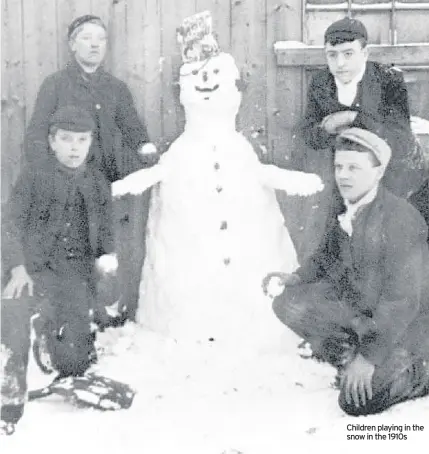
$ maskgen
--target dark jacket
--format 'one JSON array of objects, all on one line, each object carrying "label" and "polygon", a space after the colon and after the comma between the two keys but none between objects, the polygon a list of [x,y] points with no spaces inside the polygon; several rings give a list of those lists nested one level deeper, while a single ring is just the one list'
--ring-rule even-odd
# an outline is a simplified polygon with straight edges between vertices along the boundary
[{"label": "dark jacket", "polygon": [[[420,189],[411,196],[409,200],[420,212],[424,218],[429,230],[429,177],[420,188]],[[429,231],[428,233],[427,241],[429,245]]]},{"label": "dark jacket", "polygon": [[[65,207],[70,195],[67,189],[71,187],[73,175],[63,169],[55,158],[51,157],[23,170],[14,187],[2,215],[2,259],[5,272],[18,265],[25,265],[28,272],[38,271],[47,265],[55,256],[56,239],[63,229],[65,220]],[[114,236],[112,230],[112,206],[109,185],[102,173],[88,166],[79,176],[76,186],[82,194],[88,218],[88,224],[90,252],[89,260],[93,260],[101,255],[114,252]]]},{"label": "dark jacket", "polygon": [[[304,120],[300,125],[300,134],[307,145],[315,150],[333,148],[335,136],[328,133],[320,127],[320,123],[327,115],[344,110],[351,110],[359,112],[352,126],[370,130],[386,140],[392,148],[392,158],[384,178],[384,183],[387,188],[396,194],[402,196],[407,195],[409,188],[400,188],[401,180],[406,179],[405,174],[410,171],[410,157],[416,149],[416,142],[411,129],[407,89],[401,72],[391,67],[374,62],[367,62],[366,70],[362,79],[358,86],[358,92],[355,100],[351,107],[343,105],[338,101],[335,80],[328,68],[321,70],[314,75],[309,86],[307,98],[307,108]],[[413,175],[408,175],[409,179],[414,180]],[[417,189],[412,186],[411,190]]]},{"label": "dark jacket", "polygon": [[51,114],[57,109],[66,105],[76,105],[89,111],[96,123],[97,127],[91,150],[91,154],[88,161],[103,172],[108,181],[112,182],[134,171],[153,164],[157,157],[150,155],[147,159],[140,156],[137,151],[141,145],[149,141],[146,129],[137,113],[131,93],[126,84],[109,73],[101,67],[93,74],[86,74],[75,61],[70,61],[65,68],[47,77],[41,85],[36,101],[33,114],[27,129],[24,147],[27,160],[30,164],[44,158],[50,152],[47,140],[48,134],[48,121]]},{"label": "dark jacket", "polygon": [[[403,199],[395,196],[385,189],[380,188],[375,200],[363,208],[353,224],[353,233],[350,239],[339,224],[337,214],[330,219],[324,238],[318,249],[297,272],[303,283],[328,281],[337,292],[337,297],[341,299],[348,290],[355,297],[350,299],[351,307],[356,310],[358,326],[363,328],[365,349],[362,353],[375,364],[380,363],[388,354],[391,347],[402,339],[411,323],[423,312],[427,309],[423,300],[423,289],[426,281],[429,277],[429,254],[426,242],[427,228],[423,219],[414,207]],[[351,263],[346,263],[343,256],[345,242],[349,242]],[[365,327],[369,327],[366,334]],[[353,289],[349,288],[352,283]]]}]

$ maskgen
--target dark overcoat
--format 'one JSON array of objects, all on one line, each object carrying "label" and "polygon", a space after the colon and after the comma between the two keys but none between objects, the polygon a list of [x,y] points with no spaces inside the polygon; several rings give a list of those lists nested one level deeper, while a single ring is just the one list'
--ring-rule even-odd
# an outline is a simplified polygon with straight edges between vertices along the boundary
[{"label": "dark overcoat", "polygon": [[[57,235],[61,231],[65,208],[68,196],[67,189],[69,180],[72,176],[61,167],[56,159],[52,157],[46,157],[39,162],[25,168],[18,179],[2,214],[2,259],[5,272],[18,265],[25,265],[28,272],[42,270],[51,259]],[[112,203],[109,185],[100,171],[91,167],[87,167],[80,176],[78,184],[83,196],[88,216],[89,240],[91,251],[90,261],[104,254],[114,252],[114,240],[112,214]]]},{"label": "dark overcoat", "polygon": [[136,152],[140,146],[150,141],[145,126],[139,117],[130,91],[125,83],[106,71],[101,67],[93,74],[84,73],[78,64],[73,59],[63,69],[48,76],[43,82],[38,93],[31,119],[26,132],[24,147],[27,161],[33,163],[43,158],[49,153],[48,136],[48,124],[50,116],[59,108],[68,105],[75,105],[87,110],[94,118],[96,125],[95,135],[91,148],[91,153],[88,161],[103,172],[107,179],[111,182],[122,178],[128,174],[139,169],[153,164],[158,155],[148,155],[145,159]]},{"label": "dark overcoat", "polygon": [[385,186],[397,195],[404,196],[413,190],[417,189],[422,178],[420,169],[414,170],[413,167],[418,166],[419,162],[409,162],[416,152],[416,142],[410,126],[410,116],[407,89],[401,72],[389,66],[369,61],[362,79],[358,86],[358,91],[352,106],[345,106],[338,101],[335,79],[327,67],[317,72],[313,77],[308,89],[306,114],[299,128],[300,134],[307,145],[313,149],[317,150],[329,148],[333,149],[335,136],[328,133],[319,125],[326,116],[336,112],[347,110],[357,111],[356,119],[351,126],[369,130],[386,140],[392,149],[392,158],[385,175],[384,182]]}]

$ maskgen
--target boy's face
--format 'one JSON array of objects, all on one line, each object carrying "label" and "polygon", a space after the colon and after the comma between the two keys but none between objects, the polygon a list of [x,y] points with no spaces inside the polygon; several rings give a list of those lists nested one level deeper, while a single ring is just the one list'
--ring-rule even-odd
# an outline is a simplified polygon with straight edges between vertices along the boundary
[{"label": "boy's face", "polygon": [[69,168],[76,169],[84,163],[88,155],[92,140],[92,131],[84,132],[76,132],[59,129],[54,135],[49,135],[49,143],[57,158],[60,163]]},{"label": "boy's face", "polygon": [[383,170],[381,166],[374,166],[375,157],[369,152],[364,152],[344,150],[337,150],[335,153],[335,179],[341,195],[343,198],[351,203],[356,203],[378,184],[383,175]]},{"label": "boy's face", "polygon": [[368,57],[368,52],[367,47],[362,48],[361,42],[358,39],[351,42],[346,42],[333,46],[328,42],[325,46],[325,52],[329,69],[331,73],[343,83],[346,84],[350,82],[353,78],[357,76],[364,66]]},{"label": "boy's face", "polygon": [[80,28],[70,42],[71,49],[74,54],[77,61],[85,65],[98,67],[104,59],[106,53],[107,43],[107,32],[102,26],[92,23],[85,23]]}]

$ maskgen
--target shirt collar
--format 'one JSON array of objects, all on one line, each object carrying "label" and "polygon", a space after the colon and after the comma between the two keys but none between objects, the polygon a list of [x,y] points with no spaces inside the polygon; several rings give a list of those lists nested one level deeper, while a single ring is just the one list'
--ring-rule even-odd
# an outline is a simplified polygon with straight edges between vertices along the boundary
[{"label": "shirt collar", "polygon": [[355,203],[351,203],[344,199],[344,204],[346,211],[342,214],[338,215],[338,220],[342,229],[350,236],[352,235],[353,231],[353,222],[362,210],[362,208],[373,202],[377,195],[379,186],[378,187],[378,183],[374,188],[369,191],[362,199]]},{"label": "shirt collar", "polygon": [[372,202],[375,198],[377,194],[379,185],[378,184],[373,188],[363,197],[357,202],[353,203],[347,200],[343,200],[346,207],[347,212],[351,212],[356,213],[359,209],[360,208]]}]

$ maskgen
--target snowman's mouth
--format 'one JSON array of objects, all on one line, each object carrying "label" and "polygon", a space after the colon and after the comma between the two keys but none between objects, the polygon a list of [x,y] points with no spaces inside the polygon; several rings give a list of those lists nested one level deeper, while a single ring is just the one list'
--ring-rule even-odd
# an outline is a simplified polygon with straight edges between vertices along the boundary
[{"label": "snowman's mouth", "polygon": [[204,87],[204,88],[197,86],[195,86],[195,90],[199,92],[206,93],[210,93],[215,91],[219,88],[219,84],[217,84],[212,87],[213,88]]}]

